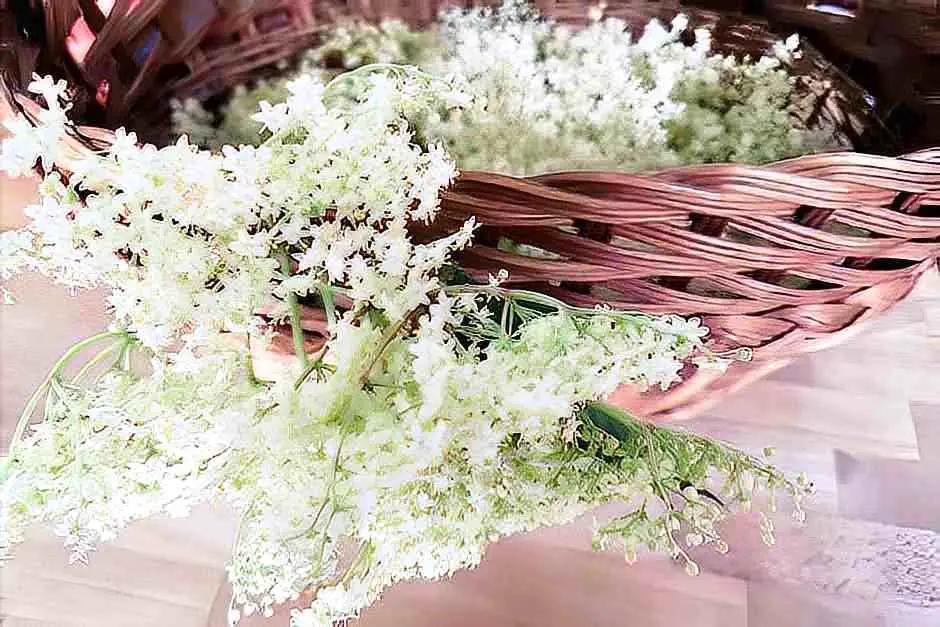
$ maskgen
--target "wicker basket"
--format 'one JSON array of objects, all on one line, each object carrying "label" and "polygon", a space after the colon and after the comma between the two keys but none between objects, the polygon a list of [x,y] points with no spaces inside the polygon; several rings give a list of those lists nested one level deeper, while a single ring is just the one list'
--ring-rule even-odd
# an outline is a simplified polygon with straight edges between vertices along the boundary
[{"label": "wicker basket", "polygon": [[765,0],[757,4],[761,13],[783,27],[800,31],[825,53],[827,57],[848,72],[867,89],[879,96],[877,108],[881,117],[903,137],[908,147],[940,144],[940,3],[936,0],[803,0]]},{"label": "wicker basket", "polygon": [[[40,71],[53,70],[67,74],[72,84],[84,86],[79,110],[87,121],[113,127],[131,118],[150,122],[149,127],[166,121],[170,94],[203,98],[214,90],[219,90],[314,44],[316,31],[312,3],[297,0],[97,0],[57,0],[40,3],[19,3],[18,27],[20,59],[16,64],[8,60],[3,67],[7,76],[20,83],[27,80],[36,65]],[[4,21],[13,22],[6,0],[0,0],[0,9],[6,9]],[[12,29],[9,25],[3,30],[8,34]]]},{"label": "wicker basket", "polygon": [[[702,316],[712,331],[711,345],[717,349],[753,347],[754,359],[719,377],[705,371],[687,371],[685,382],[666,393],[638,399],[623,395],[632,409],[656,419],[689,417],[711,405],[724,395],[808,352],[838,343],[904,297],[940,254],[940,149],[895,158],[854,153],[808,156],[765,166],[713,165],[680,168],[642,175],[607,172],[558,173],[524,179],[483,172],[465,172],[443,196],[443,215],[435,228],[446,229],[473,214],[482,225],[473,247],[460,260],[469,272],[484,277],[500,268],[509,269],[512,284],[543,291],[580,305],[603,303],[629,310]],[[274,2],[225,2],[198,37],[167,36],[156,48],[164,61],[143,62],[129,88],[112,89],[104,101],[115,120],[172,93],[208,96],[312,42],[322,21],[347,12],[371,18],[394,15],[418,24],[432,19],[440,2],[350,2],[344,5],[280,1]],[[862,91],[810,47],[803,60],[803,90],[813,100],[807,115],[826,116],[859,144],[882,136],[876,120],[867,114]],[[714,22],[717,42],[728,50],[755,51],[768,41],[765,25],[698,11],[694,19]],[[674,15],[677,5],[671,2],[623,1],[609,3],[608,12],[636,23]],[[108,51],[133,50],[138,39],[104,35],[118,13],[134,3],[117,0],[97,39],[110,42]],[[582,3],[539,2],[543,12],[575,23],[585,17]],[[550,258],[523,256],[500,249],[502,237],[544,250]],[[157,0],[149,5],[149,23],[160,23],[184,4]],[[82,151],[108,141],[107,131],[86,129],[74,146]],[[185,58],[188,75],[167,88],[158,77]],[[258,22],[269,11],[285,11],[280,28],[266,34]],[[312,342],[322,341],[323,316],[311,311],[307,320]],[[47,50],[7,65],[8,74],[30,65],[21,60],[48,57]],[[243,38],[211,48],[226,33],[243,33]],[[92,59],[116,60],[121,56],[92,50]],[[93,72],[85,66],[82,76],[96,86]]]}]

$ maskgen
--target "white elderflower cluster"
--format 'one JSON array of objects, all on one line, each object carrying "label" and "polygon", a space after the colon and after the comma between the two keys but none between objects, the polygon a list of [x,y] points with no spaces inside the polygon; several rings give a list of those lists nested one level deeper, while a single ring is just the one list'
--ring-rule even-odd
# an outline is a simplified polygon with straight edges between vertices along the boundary
[{"label": "white elderflower cluster", "polygon": [[[133,520],[162,513],[184,515],[195,502],[227,502],[242,514],[229,572],[234,590],[232,620],[314,591],[313,603],[292,616],[295,627],[324,627],[355,616],[397,580],[440,577],[479,563],[488,544],[505,535],[566,521],[610,500],[634,502],[637,509],[598,530],[597,544],[622,548],[629,557],[641,546],[682,558],[692,574],[698,569],[677,538],[726,550],[717,523],[736,507],[750,507],[762,492],[791,494],[797,513],[808,486],[739,451],[699,436],[640,423],[599,401],[623,383],[669,388],[689,361],[723,368],[727,361],[705,349],[701,321],[572,308],[542,294],[506,289],[502,272],[487,286],[450,281],[453,253],[471,243],[473,220],[440,240],[415,242],[408,225],[435,219],[441,192],[457,174],[452,160],[441,147],[416,145],[408,119],[468,102],[450,84],[403,66],[364,67],[324,85],[309,74],[291,82],[286,103],[263,103],[255,116],[270,136],[261,146],[201,151],[184,140],[163,149],[137,145],[133,135],[118,131],[109,150],[79,158],[63,141],[71,132],[61,86],[39,79],[30,88],[45,99],[44,129],[17,119],[0,153],[0,166],[20,173],[39,163],[45,172],[40,204],[29,209],[30,225],[0,239],[0,270],[5,278],[22,269],[37,269],[71,286],[105,285],[115,318],[112,330],[81,342],[65,354],[27,403],[0,471],[0,553],[6,556],[30,524],[49,523],[79,562]],[[265,336],[269,330],[256,313],[261,309],[289,322],[297,363],[270,381],[258,380],[246,342],[231,342],[236,335]],[[302,303],[321,308],[329,338],[315,349],[304,343]]]},{"label": "white elderflower cluster", "polygon": [[378,63],[394,63],[408,65],[424,65],[424,60],[436,54],[437,42],[432,34],[413,31],[400,21],[389,19],[375,25],[366,22],[343,19],[339,21],[326,32],[317,47],[304,52],[297,63],[286,75],[235,86],[231,95],[216,114],[208,110],[197,100],[191,98],[172,102],[171,122],[174,136],[186,135],[191,142],[203,147],[218,150],[225,145],[257,145],[265,139],[264,126],[253,118],[261,102],[281,102],[289,96],[288,83],[306,74],[313,74],[326,82],[342,71]]},{"label": "white elderflower cluster", "polygon": [[[459,83],[473,96],[473,106],[447,111],[430,111],[415,122],[422,139],[443,142],[460,167],[526,175],[564,169],[604,169],[638,171],[676,165],[715,162],[763,163],[819,150],[845,147],[848,141],[824,120],[816,120],[812,129],[803,121],[809,118],[789,70],[790,62],[801,55],[797,35],[777,42],[758,60],[714,53],[709,29],[695,29],[693,43],[686,42],[690,21],[680,14],[667,27],[653,19],[636,39],[626,21],[604,17],[601,7],[592,12],[588,25],[575,29],[543,19],[523,0],[506,0],[499,8],[453,9],[442,14],[438,23],[427,32],[414,32],[400,22],[388,21],[378,25],[341,21],[328,31],[318,46],[306,53],[296,73],[330,76],[334,68],[352,69],[366,63],[400,63],[418,66]],[[174,128],[198,144],[216,148],[224,144],[259,144],[266,135],[251,115],[261,100],[275,102],[287,96],[287,77],[237,88],[217,118],[195,101],[175,105]]]},{"label": "white elderflower cluster", "polygon": [[427,123],[426,136],[443,140],[462,168],[496,170],[514,174],[536,174],[559,169],[609,169],[637,171],[673,165],[721,161],[762,162],[802,154],[837,142],[827,131],[809,131],[797,115],[793,77],[788,74],[785,60],[795,53],[797,41],[794,37],[774,48],[777,53],[755,60],[715,54],[708,29],[696,29],[691,46],[679,40],[688,28],[688,18],[679,14],[668,27],[653,19],[636,40],[623,20],[603,17],[599,10],[585,27],[576,30],[537,17],[524,2],[510,0],[497,9],[451,11],[442,22],[442,39],[449,47],[432,70],[464,79],[478,106]]},{"label": "white elderflower cluster", "polygon": [[[123,370],[114,369],[95,382],[89,371],[67,382],[52,379],[41,421],[27,427],[22,422],[3,468],[0,495],[0,553],[6,554],[13,544],[22,540],[25,527],[40,521],[50,524],[70,551],[72,561],[87,562],[89,553],[99,543],[111,539],[130,522],[159,514],[186,515],[193,504],[210,501],[218,490],[216,482],[221,473],[232,473],[229,453],[239,437],[238,422],[259,412],[257,388],[245,378],[241,360],[223,352],[202,358],[196,369],[168,368],[164,376],[136,377]],[[138,340],[124,332],[111,332],[96,338],[102,357],[114,362],[124,359]]]},{"label": "white elderflower cluster", "polygon": [[310,51],[308,59],[324,67],[341,67],[348,70],[371,64],[396,63],[408,65],[420,65],[423,60],[434,54],[437,43],[431,34],[411,30],[404,22],[394,19],[385,19],[376,25],[357,20],[341,20],[329,30],[316,48]]},{"label": "white elderflower cluster", "polygon": [[[414,295],[427,291],[428,272],[449,247],[466,244],[469,228],[447,240],[413,250],[404,227],[409,220],[430,220],[438,206],[438,190],[456,175],[452,161],[438,148],[419,150],[398,111],[420,101],[417,91],[428,89],[416,80],[399,90],[397,79],[378,74],[367,77],[369,96],[355,106],[355,114],[326,106],[323,85],[308,75],[290,83],[291,98],[275,106],[264,103],[256,118],[275,136],[262,147],[227,147],[219,154],[201,151],[183,139],[163,149],[137,146],[135,136],[119,130],[108,153],[68,163],[68,182],[54,170],[44,179],[41,203],[25,210],[32,221],[25,231],[4,236],[4,248],[15,245],[17,253],[2,266],[32,266],[73,287],[107,284],[116,321],[155,350],[182,339],[194,346],[218,331],[241,332],[250,329],[254,311],[271,297],[275,285],[280,296],[290,293],[306,294],[324,280],[346,280],[361,297],[384,299],[406,284]],[[55,131],[26,129],[4,144],[3,165],[15,173],[40,157],[45,164],[64,159],[63,148],[50,141],[34,141],[34,137],[62,137],[64,118],[55,118]],[[298,254],[302,272],[290,278],[281,258],[309,237],[315,242]],[[30,88],[41,93],[53,112],[60,110],[61,93],[38,81]],[[338,218],[319,225],[313,223],[330,211]],[[368,268],[363,260],[374,255],[383,263]],[[14,119],[14,133],[23,124]]]}]

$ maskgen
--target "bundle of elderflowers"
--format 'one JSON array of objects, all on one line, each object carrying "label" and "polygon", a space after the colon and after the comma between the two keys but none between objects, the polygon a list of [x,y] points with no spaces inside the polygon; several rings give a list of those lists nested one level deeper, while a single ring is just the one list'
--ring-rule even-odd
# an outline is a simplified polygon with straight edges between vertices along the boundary
[{"label": "bundle of elderflowers", "polygon": [[[229,572],[234,589],[233,619],[316,590],[311,606],[292,615],[296,626],[326,626],[355,615],[397,580],[442,577],[479,562],[488,544],[505,535],[566,522],[606,502],[626,502],[629,512],[598,527],[597,545],[622,549],[630,560],[642,549],[666,552],[698,572],[687,548],[705,543],[725,552],[718,524],[731,511],[780,494],[792,498],[798,518],[809,487],[803,477],[793,483],[767,463],[707,438],[641,423],[600,401],[623,382],[667,388],[688,360],[707,367],[723,364],[702,345],[707,331],[698,320],[572,308],[544,295],[504,288],[498,276],[488,285],[458,283],[449,257],[472,241],[473,221],[444,238],[416,244],[407,225],[436,218],[439,192],[456,176],[453,162],[440,146],[417,147],[407,119],[425,110],[466,104],[449,84],[409,69],[384,67],[345,74],[325,87],[309,75],[291,82],[288,100],[255,115],[271,135],[263,145],[204,152],[183,140],[162,149],[137,145],[133,135],[118,131],[110,148],[94,155],[70,150],[64,84],[38,78],[29,88],[46,101],[35,126],[20,117],[8,124],[15,135],[3,143],[0,164],[14,174],[27,172],[38,162],[46,173],[40,203],[26,210],[32,223],[0,237],[0,271],[5,278],[22,269],[36,269],[69,286],[106,285],[115,320],[109,331],[79,343],[56,364],[23,412],[0,475],[0,550],[8,554],[30,524],[51,524],[78,562],[134,520],[162,513],[181,515],[198,502],[226,502],[242,516]],[[297,362],[290,371],[265,382],[255,372],[245,338],[263,344],[272,332],[260,309],[285,318],[292,331]],[[328,339],[318,347],[304,343],[302,301],[322,308]]]},{"label": "bundle of elderflowers", "polygon": [[288,83],[303,74],[313,73],[326,82],[344,70],[350,70],[370,64],[391,63],[410,65],[424,65],[425,60],[437,54],[438,42],[432,34],[412,31],[402,21],[387,19],[376,25],[361,21],[341,20],[326,32],[318,46],[303,53],[296,65],[288,70],[288,64],[283,64],[280,68],[284,75],[234,87],[231,95],[217,112],[210,111],[197,100],[192,98],[171,101],[171,122],[174,136],[186,135],[191,143],[218,151],[224,145],[260,144],[263,139],[264,126],[253,117],[262,101],[281,102],[289,96]]}]

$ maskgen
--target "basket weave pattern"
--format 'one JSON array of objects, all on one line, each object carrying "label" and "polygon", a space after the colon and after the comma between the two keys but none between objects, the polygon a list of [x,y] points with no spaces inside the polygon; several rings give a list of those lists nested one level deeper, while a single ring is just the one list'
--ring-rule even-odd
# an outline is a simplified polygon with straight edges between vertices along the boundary
[{"label": "basket weave pattern", "polygon": [[832,60],[849,69],[871,90],[879,94],[877,109],[887,123],[914,137],[906,145],[915,148],[940,143],[940,3],[935,0],[829,0],[814,2],[803,0],[763,0],[761,12],[784,28],[798,29],[819,45]]},{"label": "basket weave pattern", "polygon": [[[750,379],[780,367],[802,353],[830,346],[858,331],[866,321],[902,300],[940,255],[940,149],[893,158],[847,153],[808,156],[766,166],[710,165],[674,169],[648,175],[601,172],[559,173],[524,179],[466,171],[443,199],[444,214],[455,221],[474,215],[483,226],[472,248],[463,255],[462,266],[482,277],[496,268],[507,268],[512,282],[585,306],[607,304],[618,309],[702,316],[712,331],[711,346],[717,350],[752,347],[755,359],[718,378],[703,372],[647,406],[651,414],[679,418],[698,413]],[[510,253],[498,245],[502,238],[541,249],[549,258]]]},{"label": "basket weave pattern", "polygon": [[[903,298],[940,255],[940,152],[940,148],[894,158],[852,153],[814,155],[763,166],[712,165],[677,168],[644,175],[609,172],[554,173],[525,179],[483,172],[464,172],[442,198],[442,216],[433,228],[447,230],[472,215],[482,226],[471,249],[462,254],[461,265],[480,279],[505,267],[510,273],[510,284],[546,292],[576,305],[608,304],[622,310],[701,316],[712,331],[711,346],[718,351],[746,346],[754,350],[753,362],[734,365],[726,376],[689,369],[682,384],[667,393],[651,395],[634,408],[653,418],[685,418],[701,411],[728,393],[808,352],[839,342]],[[105,79],[111,86],[105,102],[112,121],[159,110],[171,95],[209,97],[312,44],[322,26],[344,14],[374,19],[395,16],[415,24],[428,23],[443,7],[476,3],[400,0],[314,2],[299,0],[156,0],[139,4],[129,0],[116,0],[108,15],[89,19],[91,0],[48,2],[45,17],[49,42],[62,42],[80,13],[98,35],[78,66],[83,80],[93,87]],[[863,93],[810,47],[798,71],[809,79],[802,84],[812,102],[806,114],[825,118],[848,137],[858,142],[877,125],[862,105]],[[757,52],[767,43],[768,31],[757,23],[699,11],[695,19],[714,23],[718,45],[734,52]],[[607,13],[638,25],[654,17],[669,18],[680,8],[675,1],[621,0],[608,3]],[[585,3],[542,0],[536,3],[544,13],[572,23],[585,20]],[[108,142],[108,132],[87,128],[73,146],[78,151],[100,148]],[[134,55],[143,33],[156,23],[160,36],[146,58]],[[322,342],[326,332],[322,312],[307,312],[311,342]],[[22,74],[36,56],[24,47],[14,70]],[[506,246],[507,241],[528,246],[525,256]],[[182,66],[187,70],[175,80],[163,80]],[[136,73],[126,70],[127,54],[135,60]]]}]

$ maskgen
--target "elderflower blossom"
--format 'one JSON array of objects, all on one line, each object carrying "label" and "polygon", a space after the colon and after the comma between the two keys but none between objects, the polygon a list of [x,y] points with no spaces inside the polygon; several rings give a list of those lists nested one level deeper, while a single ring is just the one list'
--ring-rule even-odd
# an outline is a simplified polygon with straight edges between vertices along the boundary
[{"label": "elderflower blossom", "polygon": [[309,53],[309,60],[327,67],[341,67],[348,70],[372,64],[396,63],[408,65],[420,65],[421,61],[433,53],[436,43],[430,34],[412,31],[405,22],[395,19],[385,19],[376,25],[356,20],[341,20],[331,27],[317,47]]},{"label": "elderflower blossom", "polygon": [[[523,175],[570,168],[612,169],[638,171],[674,165],[713,162],[759,163],[849,144],[824,117],[814,116],[813,127],[807,127],[805,105],[789,63],[800,56],[798,36],[776,42],[759,60],[715,53],[709,29],[695,29],[693,43],[685,42],[690,20],[679,14],[667,26],[653,19],[636,38],[624,20],[604,17],[603,7],[594,7],[585,26],[575,29],[540,18],[536,11],[519,0],[505,0],[499,8],[451,9],[427,32],[413,32],[399,22],[384,22],[378,26],[342,21],[330,28],[318,47],[306,53],[295,75],[329,76],[335,66],[351,69],[368,62],[414,64],[461,84],[472,98],[473,107],[428,111],[414,122],[422,140],[443,142],[461,167]],[[253,115],[260,101],[279,102],[288,94],[286,77],[248,88],[242,84],[215,117],[192,100],[175,108],[176,132],[189,134],[194,142],[215,147],[225,143],[260,143],[266,136]],[[276,105],[266,105],[267,112],[276,115]]]},{"label": "elderflower blossom", "polygon": [[397,20],[387,19],[376,25],[364,22],[343,19],[334,24],[324,35],[317,47],[303,53],[293,68],[283,76],[260,80],[254,83],[236,85],[231,95],[216,113],[206,109],[197,99],[172,100],[171,122],[174,136],[187,135],[192,143],[218,151],[224,145],[260,144],[266,137],[263,126],[255,117],[261,102],[279,103],[290,95],[289,82],[310,74],[323,82],[333,78],[340,70],[349,70],[375,63],[395,63],[409,65],[424,65],[424,60],[435,55],[438,44],[432,34],[412,31],[403,23]]},{"label": "elderflower blossom", "polygon": [[444,55],[429,67],[442,74],[462,77],[478,106],[431,119],[422,130],[426,136],[443,140],[462,168],[496,170],[519,175],[574,168],[643,170],[673,165],[721,161],[766,162],[844,143],[826,130],[809,130],[798,117],[793,78],[784,63],[795,53],[799,41],[794,36],[774,48],[775,55],[753,60],[714,53],[709,30],[696,28],[691,46],[679,40],[688,28],[688,19],[680,14],[667,26],[653,19],[635,40],[626,22],[595,12],[587,25],[577,30],[542,19],[524,3],[509,0],[496,9],[454,10],[444,16],[441,38],[448,44]]},{"label": "elderflower blossom", "polygon": [[[386,132],[399,104],[392,98],[369,98],[357,106],[355,119],[323,104],[323,87],[313,79],[290,82],[291,97],[280,105],[263,107],[257,117],[274,133],[289,130],[261,147],[226,148],[221,155],[198,150],[184,138],[165,148],[136,147],[136,137],[119,130],[108,153],[74,163],[68,186],[55,171],[45,178],[41,202],[25,211],[33,221],[26,231],[4,237],[4,248],[16,244],[18,253],[2,265],[32,265],[69,286],[82,287],[103,283],[113,289],[109,298],[116,320],[155,350],[180,339],[198,342],[205,334],[249,329],[254,311],[273,294],[272,285],[285,278],[271,252],[288,248],[302,237],[315,237],[315,244],[301,255],[305,278],[291,284],[291,289],[304,294],[323,279],[349,281],[363,298],[380,301],[392,310],[412,307],[435,283],[427,274],[449,249],[466,244],[472,225],[444,241],[414,249],[430,256],[419,265],[392,264],[392,255],[410,256],[412,249],[404,227],[410,219],[430,219],[437,209],[437,191],[455,176],[454,165],[440,149],[418,150],[404,125]],[[3,165],[17,172],[23,161],[19,136],[4,144]],[[393,91],[395,80],[379,75],[369,77],[369,94]],[[329,207],[353,224],[332,221],[316,226],[309,221],[323,216]],[[354,261],[376,255],[389,260],[380,269],[364,268]],[[396,296],[398,286],[415,283],[408,298]],[[33,256],[24,262],[23,243],[32,237]],[[63,157],[53,145],[44,159]],[[379,233],[372,229],[381,221],[387,228]]]},{"label": "elderflower blossom", "polygon": [[4,167],[11,175],[18,176],[28,173],[38,158],[45,168],[53,163],[56,149],[63,136],[63,129],[70,106],[66,100],[66,84],[64,80],[55,81],[49,76],[43,77],[33,74],[33,80],[27,85],[27,91],[42,97],[46,106],[40,109],[38,124],[33,124],[21,116],[9,117],[3,124],[12,135],[5,141],[4,156]]},{"label": "elderflower blossom", "polygon": [[[32,402],[26,407],[0,471],[0,553],[7,555],[32,523],[49,523],[78,562],[132,521],[161,513],[182,515],[199,502],[228,502],[242,515],[229,571],[234,593],[233,621],[317,589],[311,606],[293,612],[294,627],[324,627],[357,615],[396,581],[446,576],[479,563],[488,544],[505,535],[565,522],[611,500],[641,500],[643,506],[597,530],[597,542],[634,554],[639,545],[683,557],[690,574],[699,570],[676,538],[684,524],[696,543],[724,547],[717,526],[728,510],[702,497],[714,475],[733,477],[721,494],[732,504],[751,504],[761,489],[792,494],[797,513],[809,483],[792,483],[771,466],[705,438],[646,425],[596,403],[623,383],[666,388],[677,381],[686,361],[719,362],[705,347],[701,321],[574,308],[540,294],[502,288],[503,272],[489,285],[449,284],[444,274],[454,252],[471,244],[473,220],[435,241],[413,241],[408,225],[436,218],[439,194],[457,174],[453,162],[441,147],[415,145],[410,115],[467,101],[446,83],[409,68],[388,67],[351,73],[325,87],[310,76],[290,82],[287,102],[257,112],[270,137],[261,145],[205,153],[183,139],[163,149],[137,145],[134,135],[118,131],[109,150],[75,161],[54,142],[25,157],[19,137],[3,145],[0,164],[16,171],[40,156],[47,174],[27,228],[2,238],[2,274],[34,267],[69,285],[107,286],[115,319],[112,331],[82,341],[58,362]],[[298,363],[269,381],[258,380],[248,347],[232,339],[236,334],[271,335],[255,312],[272,305],[289,318]],[[311,355],[303,342],[300,301],[322,306],[329,323],[327,341]],[[91,346],[98,351],[73,377],[66,368]],[[150,358],[150,369],[129,368],[131,355]],[[64,119],[49,115],[60,126],[49,137],[71,132]],[[675,510],[670,497],[681,493],[688,504]],[[67,169],[68,177],[49,167],[55,161]]]}]

